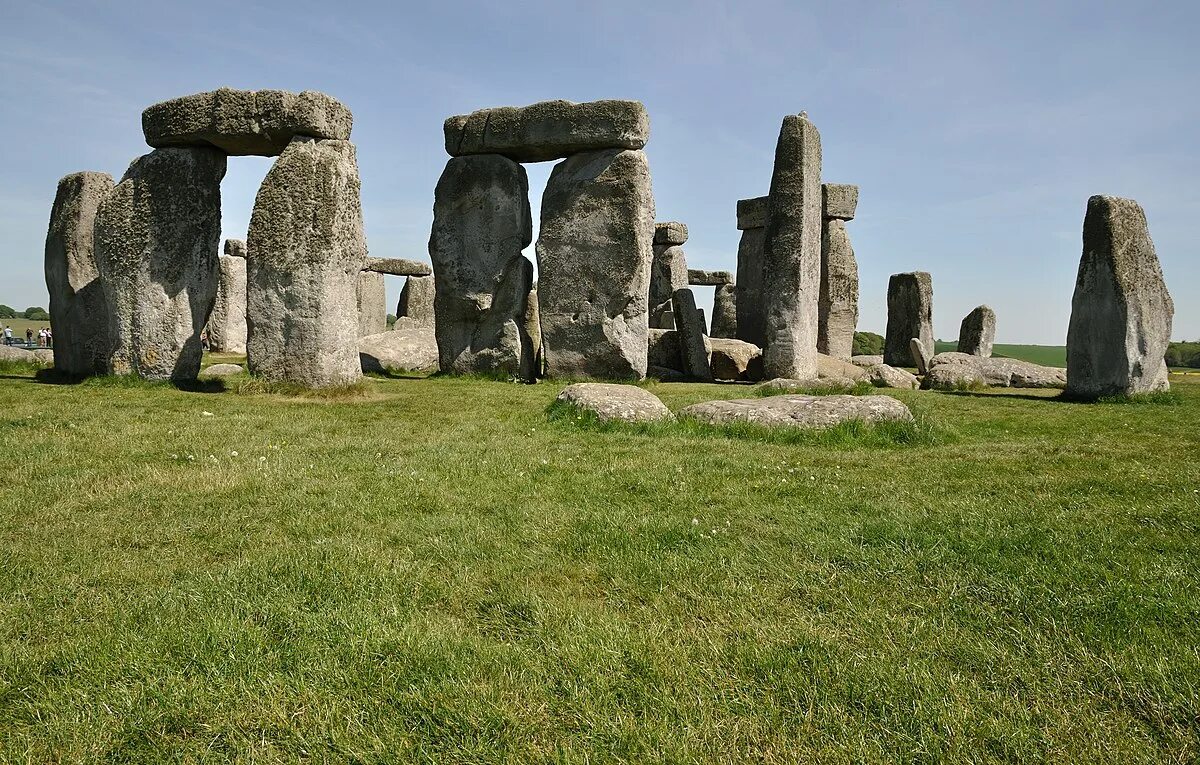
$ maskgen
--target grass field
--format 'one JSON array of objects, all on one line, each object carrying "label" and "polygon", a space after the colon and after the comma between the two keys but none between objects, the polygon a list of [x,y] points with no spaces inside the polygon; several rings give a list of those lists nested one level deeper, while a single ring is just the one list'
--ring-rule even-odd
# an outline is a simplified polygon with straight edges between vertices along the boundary
[{"label": "grass field", "polygon": [[[1200,382],[1178,382],[1173,402],[1085,405],[1056,402],[1049,393],[897,393],[921,418],[919,439],[880,438],[851,431],[791,442],[690,431],[606,429],[544,413],[560,386],[448,379],[375,379],[339,398],[275,394],[236,378],[206,393],[108,380],[54,386],[10,366],[0,388],[0,762],[1016,762],[1195,763],[1200,748]],[[746,388],[700,385],[652,385],[669,406],[748,393]]]},{"label": "grass field", "polygon": [[0,331],[5,326],[12,327],[14,339],[18,339],[24,342],[26,328],[32,329],[36,342],[36,335],[39,329],[49,327],[51,322],[45,321],[38,321],[14,318],[15,319],[0,319]]}]

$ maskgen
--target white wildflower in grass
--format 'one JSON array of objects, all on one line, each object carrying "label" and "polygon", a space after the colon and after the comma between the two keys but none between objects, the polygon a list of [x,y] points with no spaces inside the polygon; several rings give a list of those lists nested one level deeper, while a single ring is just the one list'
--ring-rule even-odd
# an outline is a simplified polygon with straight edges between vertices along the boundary
[{"label": "white wildflower in grass", "polygon": [[230,452],[230,456],[235,457],[239,456],[239,455],[238,451],[234,450]]},{"label": "white wildflower in grass", "polygon": [[693,526],[697,526],[699,522],[697,518],[694,517],[691,522]]},{"label": "white wildflower in grass", "polygon": [[214,416],[212,412],[206,411],[202,411],[202,416]]}]

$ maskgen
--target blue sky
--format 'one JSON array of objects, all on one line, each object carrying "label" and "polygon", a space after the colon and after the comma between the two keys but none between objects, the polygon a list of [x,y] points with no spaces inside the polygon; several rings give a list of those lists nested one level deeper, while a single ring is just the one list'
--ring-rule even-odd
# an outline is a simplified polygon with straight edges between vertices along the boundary
[{"label": "blue sky", "polygon": [[[1200,339],[1200,308],[1196,307],[1200,246],[1200,3],[864,3],[456,2],[413,7],[390,3],[119,2],[25,3],[5,0],[0,11],[0,95],[6,132],[0,188],[0,302],[19,308],[47,303],[42,271],[44,233],[58,177],[79,170],[103,170],[119,177],[133,157],[145,152],[139,113],[152,102],[221,86],[322,90],[344,101],[354,112],[368,244],[373,255],[426,258],[433,190],[445,161],[441,125],[446,116],[488,106],[519,105],[547,99],[641,99],[652,117],[650,156],[659,220],[683,219],[692,231],[686,250],[692,267],[735,269],[735,201],[767,192],[775,141],[783,115],[806,110],[823,135],[825,180],[860,185],[859,217],[848,226],[862,276],[860,329],[884,331],[886,281],[892,272],[925,269],[934,275],[935,335],[953,340],[962,317],[981,302],[997,309],[999,342],[1064,343],[1087,196],[1099,193],[1133,197],[1143,204],[1176,307],[1174,339]],[[244,238],[255,191],[271,160],[233,157],[223,188],[224,235]],[[535,220],[550,163],[529,166]],[[388,284],[393,303],[401,284]]]}]

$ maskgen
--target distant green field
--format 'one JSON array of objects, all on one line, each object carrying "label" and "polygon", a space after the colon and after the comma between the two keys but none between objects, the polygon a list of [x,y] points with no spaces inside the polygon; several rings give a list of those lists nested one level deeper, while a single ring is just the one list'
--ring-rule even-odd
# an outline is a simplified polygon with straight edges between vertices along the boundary
[{"label": "distant green field", "polygon": [[[1066,346],[1021,345],[1017,344],[994,344],[993,349],[993,355],[1017,359],[1048,366],[1066,367]],[[957,350],[957,342],[936,341],[936,352],[951,351]]]},{"label": "distant green field", "polygon": [[0,331],[5,326],[12,327],[14,339],[24,340],[26,328],[32,329],[36,340],[36,334],[39,329],[50,326],[50,321],[36,321],[19,318],[11,319],[0,319]]}]

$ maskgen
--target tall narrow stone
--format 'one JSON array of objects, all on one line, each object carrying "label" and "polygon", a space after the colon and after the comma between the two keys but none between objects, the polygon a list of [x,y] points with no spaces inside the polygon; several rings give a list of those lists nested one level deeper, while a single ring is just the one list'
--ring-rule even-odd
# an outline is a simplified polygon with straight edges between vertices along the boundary
[{"label": "tall narrow stone", "polygon": [[435,282],[433,276],[410,276],[406,278],[398,300],[396,316],[410,319],[419,326],[433,327],[435,322]]},{"label": "tall narrow stone", "polygon": [[539,267],[539,302],[547,374],[556,377],[638,379],[645,377],[647,362],[648,302],[654,228],[654,207],[648,163],[643,152],[635,150],[606,150],[576,154],[554,166],[543,197],[540,236],[536,247]]},{"label": "tall narrow stone", "polygon": [[1089,399],[1110,395],[1128,395],[1169,389],[1168,374],[1164,358],[1170,339],[1174,309],[1150,235],[1144,211],[1135,200],[1106,196],[1094,196],[1089,199],[1083,229],[1083,251],[1078,272],[1067,339],[1067,395]]},{"label": "tall narrow stone", "polygon": [[957,348],[958,352],[984,357],[991,357],[996,327],[996,317],[994,311],[986,305],[981,305],[970,312],[961,322]]},{"label": "tall narrow stone", "polygon": [[907,272],[891,275],[889,282],[887,300],[888,313],[884,352],[884,363],[892,366],[915,367],[917,363],[911,352],[910,341],[914,338],[919,339],[931,356],[934,352],[934,341],[932,327],[932,300],[933,296],[931,275],[925,272]]},{"label": "tall narrow stone", "polygon": [[542,344],[538,295],[536,286],[528,293],[524,318],[524,330],[528,338],[532,352],[530,356],[532,368],[528,374],[524,375],[524,379],[531,381],[536,378],[544,376],[544,355],[542,351]]},{"label": "tall narrow stone", "polygon": [[827,218],[824,222],[818,321],[818,351],[834,357],[849,360],[852,354],[853,337],[858,318],[859,281],[857,264],[843,219]]},{"label": "tall narrow stone", "polygon": [[777,145],[768,204],[764,241],[763,293],[765,308],[765,331],[764,370],[768,378],[810,379],[817,375],[817,340],[822,228],[821,145],[819,133],[805,115],[784,117]]},{"label": "tall narrow stone", "polygon": [[314,388],[354,383],[362,378],[358,346],[357,282],[366,253],[361,211],[360,182],[354,145],[347,140],[295,138],[267,173],[257,195],[248,233],[247,355],[250,373],[272,380],[287,381]]},{"label": "tall narrow stone", "polygon": [[79,172],[64,177],[59,182],[50,218],[45,247],[45,277],[50,299],[51,323],[54,335],[54,364],[56,369],[67,374],[80,376],[105,373],[111,349],[108,306],[95,258],[93,233],[97,208],[113,189],[113,179],[107,173]]},{"label": "tall narrow stone", "polygon": [[688,271],[685,252],[682,247],[688,236],[686,225],[676,222],[656,223],[655,230],[650,288],[650,326],[656,328],[673,329],[675,325],[672,309],[672,298],[675,291],[688,286]]},{"label": "tall narrow stone", "polygon": [[193,380],[199,372],[203,350],[200,336],[212,310],[219,281],[218,248],[221,227],[220,184],[226,169],[226,155],[215,148],[162,148],[136,159],[96,212],[95,232],[96,261],[109,307],[109,328],[114,343],[107,370],[117,374],[135,374],[147,379]]},{"label": "tall narrow stone", "polygon": [[676,291],[673,296],[682,367],[682,371],[689,379],[706,382],[713,382],[703,314],[696,306],[694,296],[690,289],[684,288]]},{"label": "tall narrow stone", "polygon": [[765,343],[765,314],[762,289],[763,273],[763,248],[766,220],[766,210],[769,197],[763,197],[739,200],[737,204],[737,226],[742,232],[737,257],[737,338],[761,346]]},{"label": "tall narrow stone", "polygon": [[713,314],[711,322],[711,336],[715,338],[737,338],[737,287],[732,284],[724,284],[716,287],[714,291]]},{"label": "tall narrow stone", "polygon": [[359,338],[381,333],[387,329],[387,309],[385,276],[381,273],[372,271],[361,271],[358,276],[356,284],[356,296]]},{"label": "tall narrow stone", "polygon": [[[207,326],[209,345],[213,351],[229,353],[245,353],[247,335],[246,312],[247,272],[245,257],[225,254],[219,257],[219,280],[214,307]],[[239,240],[226,240],[225,251],[245,251],[245,244]]]},{"label": "tall narrow stone", "polygon": [[449,159],[435,191],[434,220],[428,251],[434,268],[436,331],[442,373],[501,373],[528,379],[534,350],[524,328],[524,316],[533,278],[533,267],[520,251],[532,241],[532,229],[526,172],[518,163],[497,154],[480,154]]}]

